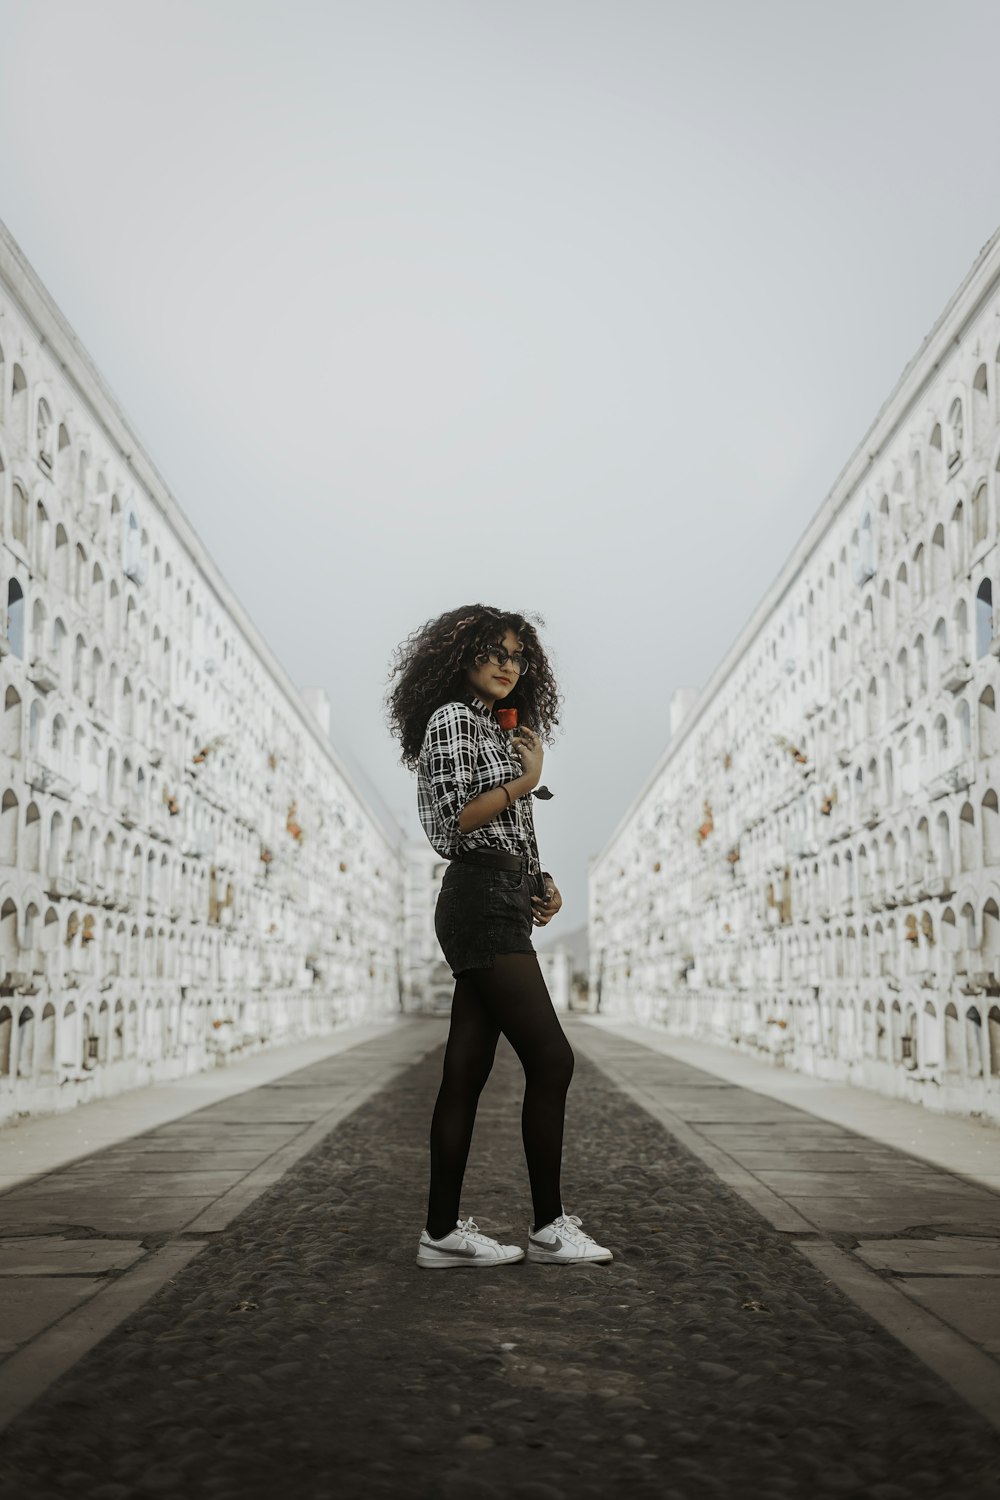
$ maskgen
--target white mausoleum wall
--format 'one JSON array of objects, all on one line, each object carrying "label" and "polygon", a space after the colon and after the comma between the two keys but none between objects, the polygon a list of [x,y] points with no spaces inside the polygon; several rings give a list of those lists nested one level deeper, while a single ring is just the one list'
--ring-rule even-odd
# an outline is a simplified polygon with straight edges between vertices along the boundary
[{"label": "white mausoleum wall", "polygon": [[758,609],[695,703],[687,704],[665,753],[590,871],[591,996],[594,1008],[772,1056],[785,1065],[921,1101],[934,1109],[1000,1118],[1000,737],[997,714],[999,631],[993,605],[1000,581],[1000,234],[991,240],[911,363]]},{"label": "white mausoleum wall", "polygon": [[0,1116],[65,1108],[80,1100],[202,1068],[233,1054],[398,1011],[402,989],[403,862],[398,837],[388,837],[323,732],[325,694],[299,695],[224,582],[79,343],[5,230],[0,232]]}]

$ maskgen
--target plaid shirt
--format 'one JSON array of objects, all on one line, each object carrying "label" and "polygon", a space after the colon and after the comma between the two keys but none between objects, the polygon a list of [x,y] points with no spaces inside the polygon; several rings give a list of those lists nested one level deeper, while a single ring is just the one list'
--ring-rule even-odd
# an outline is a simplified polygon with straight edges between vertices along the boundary
[{"label": "plaid shirt", "polygon": [[431,715],[424,736],[417,768],[418,813],[431,846],[444,858],[451,859],[457,849],[494,848],[528,856],[529,875],[540,872],[533,823],[532,796],[527,793],[475,829],[466,832],[459,829],[459,815],[466,804],[485,791],[521,777],[524,767],[492,712],[470,687],[462,698],[442,704]]}]

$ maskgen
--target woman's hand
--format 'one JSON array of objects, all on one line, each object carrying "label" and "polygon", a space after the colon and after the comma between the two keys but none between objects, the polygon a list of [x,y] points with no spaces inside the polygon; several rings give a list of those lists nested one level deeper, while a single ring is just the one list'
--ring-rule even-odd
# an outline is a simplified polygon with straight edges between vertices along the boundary
[{"label": "woman's hand", "polygon": [[544,750],[538,735],[526,726],[519,726],[513,735],[511,743],[521,760],[524,773],[532,778],[533,785],[537,785],[541,778]]},{"label": "woman's hand", "polygon": [[561,908],[562,904],[561,896],[554,882],[550,878],[545,881],[546,897],[532,896],[533,917],[534,925],[545,926]]}]

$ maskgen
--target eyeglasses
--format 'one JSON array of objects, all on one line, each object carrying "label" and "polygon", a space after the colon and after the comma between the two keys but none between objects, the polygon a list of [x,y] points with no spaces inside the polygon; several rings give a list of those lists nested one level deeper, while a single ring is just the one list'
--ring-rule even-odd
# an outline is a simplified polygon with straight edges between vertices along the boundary
[{"label": "eyeglasses", "polygon": [[524,675],[530,670],[530,661],[523,653],[519,652],[509,654],[503,646],[493,645],[481,652],[476,659],[477,663],[487,660],[502,668],[509,662],[514,665],[519,675]]}]

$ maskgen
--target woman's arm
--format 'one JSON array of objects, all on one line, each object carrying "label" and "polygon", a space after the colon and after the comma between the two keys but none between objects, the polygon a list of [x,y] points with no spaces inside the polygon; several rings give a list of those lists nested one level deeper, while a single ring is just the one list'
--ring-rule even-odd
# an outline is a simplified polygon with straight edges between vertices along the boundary
[{"label": "woman's arm", "polygon": [[[458,827],[464,833],[481,826],[502,812],[509,804],[502,785],[487,790],[471,800],[462,808],[458,821]],[[506,784],[510,794],[511,803],[532,789],[536,782],[527,772]]]},{"label": "woman's arm", "polygon": [[460,818],[469,797],[474,774],[477,748],[476,729],[471,709],[455,701],[439,706],[431,716],[426,730],[423,753],[426,758],[426,771],[437,816],[450,838],[460,830]]}]

